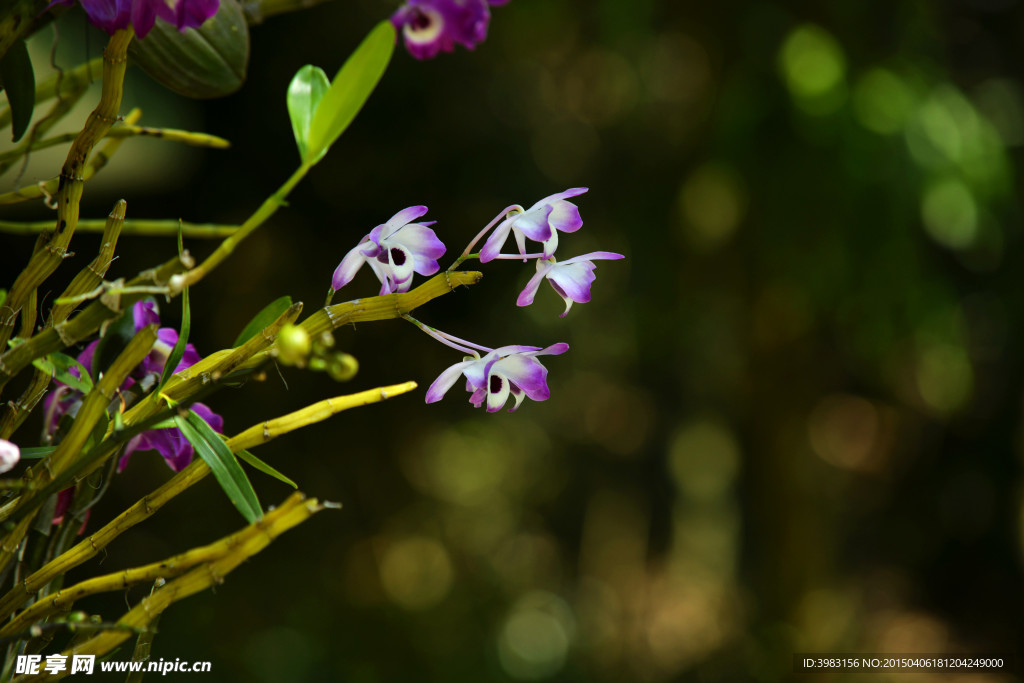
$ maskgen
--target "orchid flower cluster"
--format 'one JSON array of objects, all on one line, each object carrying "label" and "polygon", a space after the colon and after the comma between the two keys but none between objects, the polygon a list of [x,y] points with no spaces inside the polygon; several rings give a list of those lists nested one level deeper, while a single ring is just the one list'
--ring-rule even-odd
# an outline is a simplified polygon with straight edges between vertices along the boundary
[{"label": "orchid flower cluster", "polygon": [[[472,257],[484,263],[499,259],[536,261],[536,272],[516,299],[518,307],[532,304],[542,281],[546,280],[565,303],[564,318],[574,303],[590,302],[596,260],[615,260],[624,258],[623,254],[601,251],[588,253],[558,262],[554,255],[558,245],[558,232],[575,233],[583,224],[577,205],[567,200],[585,193],[588,188],[571,188],[538,201],[528,209],[515,204],[501,211],[469,244],[448,271]],[[514,403],[510,411],[515,411],[526,397],[538,402],[550,397],[546,369],[536,357],[566,353],[570,346],[564,342],[544,347],[513,345],[490,348],[459,338],[422,323],[406,315],[407,319],[436,340],[469,356],[449,367],[432,384],[426,394],[426,402],[432,403],[440,400],[461,376],[465,376],[471,403],[476,407],[486,406],[487,412],[498,412],[512,398]],[[385,223],[377,226],[346,254],[334,272],[328,298],[328,305],[336,292],[350,282],[363,265],[368,265],[381,284],[380,295],[409,291],[415,273],[428,277],[440,271],[438,260],[447,250],[431,227],[436,221],[413,222],[427,214],[426,206],[412,206],[397,213]],[[506,254],[501,251],[511,233],[519,249],[517,254]],[[539,253],[526,253],[527,239],[541,244]],[[479,253],[472,253],[473,247],[487,235],[487,240]]]}]

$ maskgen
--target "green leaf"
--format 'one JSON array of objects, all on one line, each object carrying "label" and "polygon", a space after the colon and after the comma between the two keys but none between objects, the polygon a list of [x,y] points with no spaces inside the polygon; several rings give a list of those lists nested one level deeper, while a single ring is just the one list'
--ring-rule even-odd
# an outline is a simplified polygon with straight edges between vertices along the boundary
[{"label": "green leaf", "polygon": [[32,118],[35,102],[35,76],[25,41],[17,40],[0,61],[0,76],[7,94],[12,116],[12,138],[15,143],[24,135]]},{"label": "green leaf", "polygon": [[187,417],[175,416],[175,423],[200,456],[207,464],[232,503],[249,523],[253,523],[262,517],[262,509],[250,482],[234,455],[225,443],[201,416],[190,410]]},{"label": "green leaf", "polygon": [[291,297],[286,295],[275,300],[269,304],[258,313],[250,321],[241,332],[233,343],[233,349],[238,347],[253,337],[266,327],[272,323],[293,304]]},{"label": "green leaf", "polygon": [[385,71],[393,52],[396,39],[395,29],[389,20],[385,20],[378,24],[363,41],[340,69],[315,111],[308,135],[308,148],[303,160],[311,165],[319,160],[348,126],[362,107]]},{"label": "green leaf", "polygon": [[21,459],[40,459],[45,457],[56,450],[57,446],[47,446],[45,447],[33,447],[20,449],[20,455]]},{"label": "green leaf", "polygon": [[254,468],[290,486],[294,489],[298,488],[296,483],[285,475],[246,450],[241,450],[236,454],[239,458]]},{"label": "green leaf", "polygon": [[7,297],[7,290],[4,289],[0,289],[0,306],[2,306],[5,301]]},{"label": "green leaf", "polygon": [[290,83],[287,93],[287,106],[297,146],[302,160],[306,161],[307,144],[310,127],[314,114],[323,96],[330,87],[330,82],[323,70],[313,65],[306,65],[297,72]]},{"label": "green leaf", "polygon": [[[42,358],[35,359],[32,364],[38,369],[48,374],[58,381],[84,394],[91,391],[93,384],[88,370],[74,358],[58,352],[54,352]],[[76,377],[68,371],[73,367],[79,369],[80,377]]]},{"label": "green leaf", "polygon": [[161,379],[156,389],[158,393],[174,373],[175,369],[183,357],[188,340],[190,329],[190,308],[188,287],[185,287],[182,292],[182,301],[183,309],[181,330],[177,341],[166,361],[161,377]]}]

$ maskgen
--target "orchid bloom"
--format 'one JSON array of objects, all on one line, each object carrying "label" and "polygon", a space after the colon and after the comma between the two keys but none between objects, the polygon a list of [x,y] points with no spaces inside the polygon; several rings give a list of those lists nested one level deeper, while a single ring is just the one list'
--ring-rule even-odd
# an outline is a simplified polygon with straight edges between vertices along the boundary
[{"label": "orchid bloom", "polygon": [[[132,25],[138,38],[144,38],[152,28],[157,17],[173,25],[181,31],[200,26],[217,12],[220,0],[79,0],[91,23],[112,35],[116,31]],[[74,0],[54,0],[50,6],[57,4],[72,5]]]},{"label": "orchid bloom", "polygon": [[391,21],[397,30],[402,32],[407,50],[414,57],[421,60],[434,58],[441,52],[453,52],[455,44],[460,44],[471,50],[486,38],[490,16],[489,5],[504,4],[508,0],[410,0],[391,15]]},{"label": "orchid bloom", "polygon": [[559,317],[566,317],[573,303],[585,303],[591,300],[591,286],[596,278],[593,271],[597,268],[592,261],[597,260],[617,260],[625,257],[621,254],[600,251],[574,257],[558,263],[555,259],[537,259],[536,264],[537,272],[529,281],[517,299],[517,305],[521,307],[532,304],[542,280],[546,278],[556,292],[566,304],[565,310]]},{"label": "orchid bloom", "polygon": [[380,295],[409,290],[414,272],[426,276],[439,272],[438,260],[447,249],[429,226],[435,222],[416,223],[410,222],[428,213],[426,206],[414,206],[401,210],[385,223],[377,226],[354,248],[347,253],[333,274],[332,287],[336,291],[351,281],[364,263],[368,263],[382,284]]},{"label": "orchid bloom", "polygon": [[4,439],[0,439],[0,473],[4,473],[9,471],[20,461],[20,450],[17,445]]},{"label": "orchid bloom", "polygon": [[469,358],[446,369],[429,387],[425,399],[427,403],[438,402],[463,374],[467,380],[467,390],[471,392],[470,402],[477,408],[486,403],[487,412],[496,412],[502,409],[511,395],[516,402],[509,412],[515,411],[526,396],[536,401],[549,399],[550,392],[546,382],[547,370],[535,357],[542,355],[559,355],[570,349],[567,343],[558,343],[543,349],[537,347],[516,345],[500,347],[491,351],[481,358]]},{"label": "orchid bloom", "polygon": [[[138,450],[157,450],[173,470],[179,471],[190,463],[194,454],[193,448],[176,427],[144,432],[132,438],[128,443],[118,465],[119,472],[125,468],[131,454]],[[145,391],[162,372],[169,356],[178,339],[178,332],[171,328],[159,328],[153,349],[133,371],[120,388],[123,392],[137,386]],[[58,382],[58,388],[46,398],[45,409],[47,433],[52,434],[56,432],[61,416],[76,413],[82,398],[78,392]],[[150,324],[160,324],[159,315],[154,301],[140,301],[133,306],[132,313],[135,330],[139,331]],[[208,422],[215,431],[223,432],[223,419],[201,403],[195,403],[190,407]],[[192,344],[186,344],[185,351],[174,371],[179,372],[197,363],[201,358]],[[92,372],[95,352],[100,340],[95,340],[80,353],[76,360],[88,371]],[[77,368],[72,368],[69,372],[78,375]]]},{"label": "orchid bloom", "polygon": [[544,259],[551,258],[558,244],[558,231],[569,233],[577,231],[583,224],[577,206],[565,199],[586,193],[588,188],[572,188],[562,192],[551,195],[539,201],[525,211],[509,216],[491,233],[480,253],[480,262],[489,262],[499,255],[510,232],[514,233],[520,255],[525,259],[526,251],[525,238],[542,243]]}]

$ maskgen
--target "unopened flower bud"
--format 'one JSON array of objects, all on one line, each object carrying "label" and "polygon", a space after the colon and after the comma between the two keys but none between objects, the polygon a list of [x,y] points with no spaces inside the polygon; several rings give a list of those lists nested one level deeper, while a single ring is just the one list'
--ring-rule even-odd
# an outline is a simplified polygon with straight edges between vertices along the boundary
[{"label": "unopened flower bud", "polygon": [[306,330],[293,324],[288,324],[281,328],[277,338],[277,358],[286,365],[304,366],[312,349],[311,340]]},{"label": "unopened flower bud", "polygon": [[329,376],[336,381],[343,382],[353,379],[358,372],[359,366],[357,359],[352,355],[345,353],[338,353],[331,358],[328,364],[327,371]]}]

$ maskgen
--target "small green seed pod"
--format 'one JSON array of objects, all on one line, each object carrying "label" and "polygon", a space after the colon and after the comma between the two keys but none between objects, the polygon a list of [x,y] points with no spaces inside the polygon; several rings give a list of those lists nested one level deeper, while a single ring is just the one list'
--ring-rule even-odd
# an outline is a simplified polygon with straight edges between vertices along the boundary
[{"label": "small green seed pod", "polygon": [[356,358],[349,354],[343,352],[334,355],[328,363],[327,371],[329,376],[336,381],[343,382],[349,381],[355,377],[359,368],[359,364]]}]

